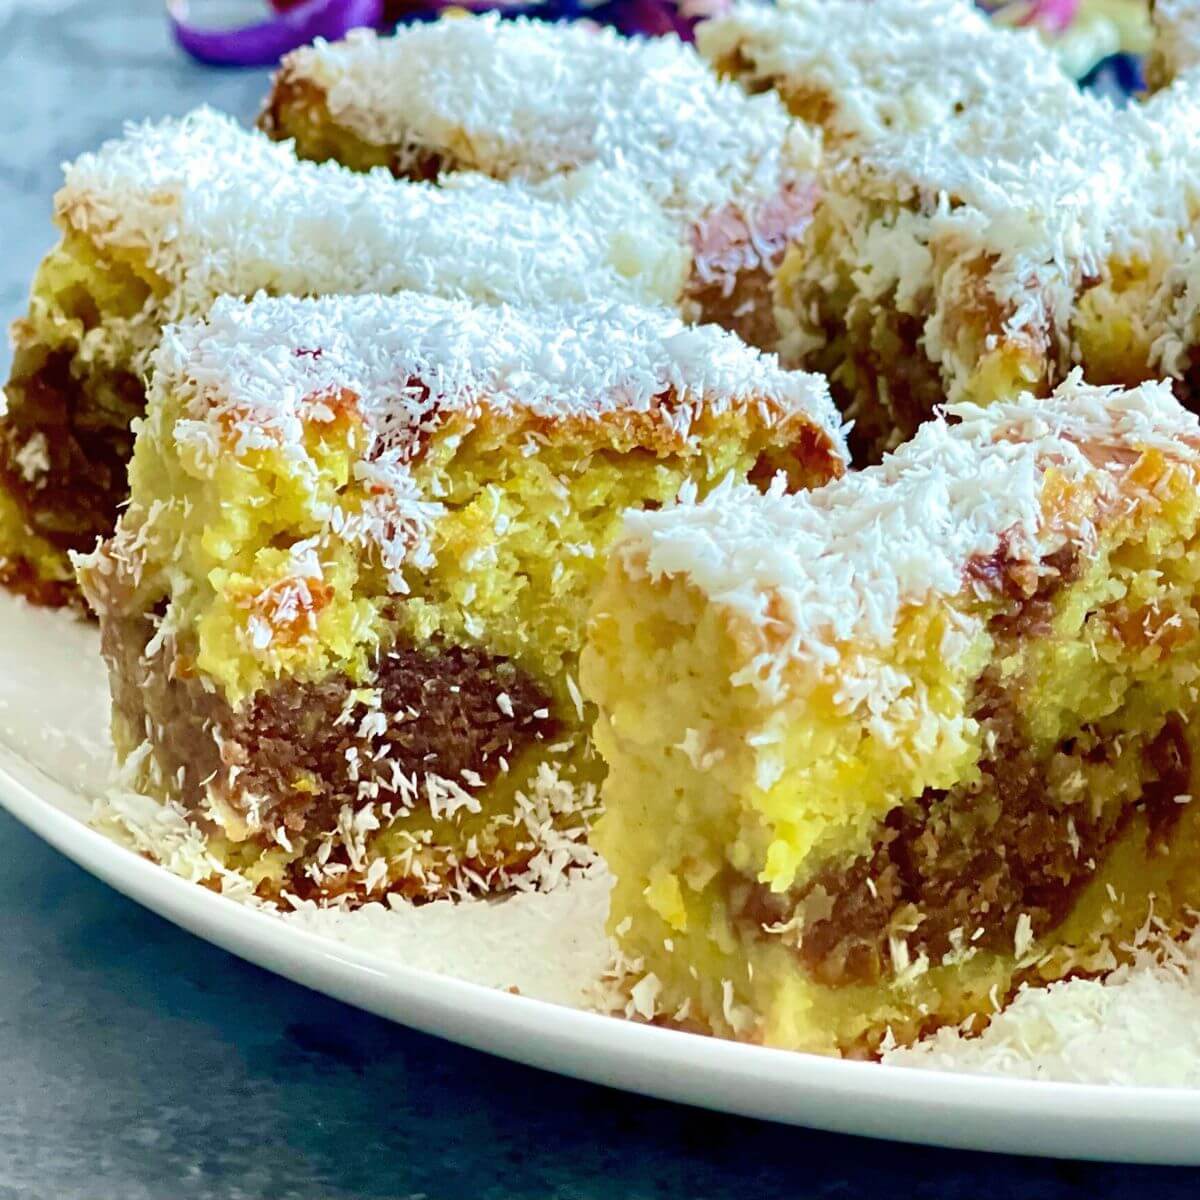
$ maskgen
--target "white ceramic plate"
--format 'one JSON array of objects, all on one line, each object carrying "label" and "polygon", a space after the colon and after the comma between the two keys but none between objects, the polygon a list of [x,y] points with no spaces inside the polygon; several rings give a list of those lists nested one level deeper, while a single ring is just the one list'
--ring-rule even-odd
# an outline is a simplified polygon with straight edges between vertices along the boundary
[{"label": "white ceramic plate", "polygon": [[[92,628],[0,597],[0,804],[46,841],[114,888],[190,932],[276,973],[371,1012],[460,1043],[553,1071],[648,1095],[735,1113],[836,1131],[955,1147],[1082,1158],[1200,1164],[1200,1091],[1033,1082],[837,1061],[746,1046],[625,1022],[534,997],[572,1000],[560,977],[540,975],[532,961],[512,970],[520,996],[469,979],[506,985],[493,964],[513,959],[512,930],[539,943],[525,946],[529,960],[553,958],[577,973],[597,966],[596,945],[584,925],[595,920],[596,888],[559,899],[527,898],[521,902],[543,922],[511,921],[507,946],[494,918],[501,908],[481,905],[461,918],[467,950],[442,973],[410,965],[422,961],[420,931],[385,954],[372,949],[373,935],[356,939],[344,919],[327,927],[336,937],[313,932],[313,927],[254,910],[180,879],[88,827],[92,792],[101,783],[108,751],[104,738],[105,705]],[[448,915],[420,911],[440,923],[435,941],[444,943]]]}]

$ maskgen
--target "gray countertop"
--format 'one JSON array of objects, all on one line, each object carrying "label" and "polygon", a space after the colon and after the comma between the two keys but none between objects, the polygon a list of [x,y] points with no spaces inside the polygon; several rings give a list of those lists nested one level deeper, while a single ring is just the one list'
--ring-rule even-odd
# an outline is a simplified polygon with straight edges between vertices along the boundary
[{"label": "gray countertop", "polygon": [[[1079,1197],[1195,1197],[1195,1172],[1049,1163],[898,1147],[745,1121],[645,1100],[543,1074],[412,1033],[291,985],[179,931],[91,879],[0,813],[0,1200],[379,1200],[415,1196],[491,1200],[688,1197],[1046,1200]],[[264,90],[264,74],[213,71],[186,62],[170,45],[159,5],[101,0],[0,2],[0,311],[7,320],[20,311],[34,266],[53,238],[48,214],[62,161],[116,133],[125,119],[179,113],[205,101],[250,117]]]}]

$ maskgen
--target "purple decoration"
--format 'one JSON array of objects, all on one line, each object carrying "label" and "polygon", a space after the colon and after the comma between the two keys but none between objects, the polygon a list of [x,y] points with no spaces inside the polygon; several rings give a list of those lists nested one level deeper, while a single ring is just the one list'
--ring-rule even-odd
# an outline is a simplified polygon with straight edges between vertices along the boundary
[{"label": "purple decoration", "polygon": [[[252,25],[226,30],[205,30],[190,23],[187,0],[168,0],[168,13],[175,39],[188,54],[204,63],[232,66],[270,66],[285,54],[320,37],[334,42],[358,26],[387,30],[399,23],[434,19],[447,9],[497,10],[507,15],[535,15],[547,20],[588,20],[613,26],[625,35],[676,36],[690,42],[696,22],[725,13],[734,0],[482,0],[268,0],[276,14]],[[976,0],[980,7],[1011,24],[1038,26],[1052,36],[1064,32],[1078,15],[1083,0]],[[1139,85],[1138,62],[1122,55],[1119,62],[1108,63],[1101,82],[1105,90],[1129,94]],[[864,17],[871,7],[864,3]]]},{"label": "purple decoration", "polygon": [[277,15],[251,25],[229,30],[206,30],[190,22],[187,0],[168,0],[168,15],[176,41],[190,56],[209,64],[233,66],[272,66],[286,53],[319,37],[333,41],[357,27],[387,28],[397,23],[434,18],[449,7],[479,11],[497,9],[509,15],[536,15],[549,20],[582,18],[613,25],[623,33],[656,36],[673,34],[690,41],[695,22],[727,10],[732,0],[602,0],[598,5],[584,0],[517,0],[516,4],[493,0],[349,0],[271,0]]},{"label": "purple decoration", "polygon": [[384,12],[383,0],[305,0],[282,9],[266,20],[236,29],[210,30],[199,28],[189,22],[187,0],[168,0],[168,16],[175,39],[188,54],[204,63],[229,66],[269,66],[277,62],[282,55],[319,37],[337,41],[356,27],[377,27],[383,22]]}]

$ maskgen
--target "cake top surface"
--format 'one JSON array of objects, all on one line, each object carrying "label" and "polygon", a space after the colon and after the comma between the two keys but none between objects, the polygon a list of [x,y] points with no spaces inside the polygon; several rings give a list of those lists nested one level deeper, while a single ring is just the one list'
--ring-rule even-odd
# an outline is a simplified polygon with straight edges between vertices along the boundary
[{"label": "cake top surface", "polygon": [[1182,82],[1146,104],[1117,108],[1107,99],[1079,89],[1034,34],[997,28],[965,0],[876,0],[866,7],[854,0],[789,0],[778,10],[756,4],[740,4],[731,15],[701,27],[700,43],[706,55],[718,60],[738,49],[755,75],[782,80],[786,91],[827,101],[825,124],[833,138],[828,171],[849,175],[851,190],[917,200],[920,211],[950,238],[980,247],[995,257],[994,276],[1007,277],[1014,293],[1057,271],[1080,278],[1094,272],[1111,253],[1144,255],[1171,245],[1188,225],[1200,185],[1200,94]]},{"label": "cake top surface", "polygon": [[[620,306],[577,306],[536,313],[403,292],[394,296],[219,299],[205,318],[169,326],[153,356],[147,415],[137,441],[158,444],[167,457],[179,457],[197,480],[216,475],[220,465],[270,451],[300,482],[318,475],[313,435],[343,419],[359,427],[347,440],[352,478],[370,497],[351,511],[339,505],[319,518],[332,532],[377,551],[395,586],[403,592],[402,566],[431,564],[431,529],[443,506],[413,474],[431,435],[450,421],[461,431],[485,423],[514,441],[514,454],[533,454],[559,431],[612,428],[615,440],[669,453],[693,450],[704,418],[744,410],[760,427],[779,430],[775,441],[796,440],[822,456],[831,475],[847,462],[842,432],[823,377],[782,370],[773,357],[748,348],[734,335],[712,326],[688,326],[670,312]],[[141,495],[135,477],[131,506],[117,529],[121,555],[135,561],[126,544],[140,545],[139,527],[166,511],[158,494]]]},{"label": "cake top surface", "polygon": [[[1200,421],[1175,401],[1168,384],[1153,382],[1128,390],[1087,386],[1076,371],[1047,400],[1031,397],[985,407],[963,404],[924,425],[913,439],[879,464],[808,493],[786,495],[774,488],[765,496],[750,486],[723,486],[699,503],[684,501],[660,512],[628,513],[620,556],[631,574],[686,578],[715,603],[755,626],[770,628],[772,644],[781,647],[764,670],[788,661],[818,665],[838,660],[845,646],[869,652],[890,647],[902,610],[937,597],[956,597],[968,586],[967,565],[1003,550],[1007,561],[1038,563],[1068,542],[1087,548],[1095,537],[1097,521],[1127,500],[1124,477],[1143,449],[1153,448],[1200,471]],[[1069,481],[1086,479],[1096,496],[1077,518],[1045,518],[1041,485],[1051,467]]]},{"label": "cake top surface", "polygon": [[169,319],[202,312],[217,294],[252,294],[261,289],[280,294],[391,292],[406,289],[524,304],[617,299],[640,303],[674,303],[688,265],[676,228],[632,181],[598,168],[538,184],[501,183],[473,174],[458,175],[444,187],[395,180],[384,170],[361,175],[336,165],[298,161],[290,145],[273,141],[210,109],[202,108],[184,117],[130,126],[124,135],[68,164],[56,204],[60,219],[101,244],[135,250],[173,287],[161,305]]},{"label": "cake top surface", "polygon": [[205,319],[169,327],[153,358],[152,395],[168,390],[179,401],[186,420],[204,425],[208,433],[176,429],[176,436],[214,437],[232,428],[238,445],[266,436],[301,451],[303,422],[329,420],[348,394],[370,435],[362,453],[375,464],[407,463],[422,434],[447,415],[518,412],[548,423],[599,421],[630,413],[651,414],[676,440],[689,438],[697,416],[742,405],[768,406],[775,419],[798,416],[825,432],[832,456],[845,461],[839,420],[822,377],[782,369],[774,357],[751,349],[717,326],[688,326],[668,311],[624,306],[576,306],[533,312],[404,293],[389,297],[219,299]]},{"label": "cake top surface", "polygon": [[629,38],[582,23],[550,23],[523,18],[504,22],[493,15],[459,17],[405,27],[385,38],[362,30],[335,44],[320,42],[295,52],[286,60],[282,78],[305,78],[323,90],[332,116],[369,142],[413,149],[469,150],[471,158],[489,173],[535,178],[594,162],[635,175],[660,200],[691,216],[743,194],[771,194],[778,190],[785,163],[807,169],[815,160],[815,142],[806,128],[791,119],[775,94],[748,96],[739,86],[719,79],[692,49],[675,38]]},{"label": "cake top surface", "polygon": [[1031,107],[1048,102],[1068,110],[1082,103],[1079,90],[1035,33],[1013,32],[995,25],[969,0],[799,0],[785,0],[777,6],[743,0],[728,14],[700,25],[697,42],[704,56],[720,65],[731,56],[740,55],[735,69],[780,82],[784,91],[802,101],[828,101],[814,106],[814,115],[835,140],[851,136],[869,142],[887,142],[948,121],[968,109],[1005,107],[1014,97],[1029,96]]}]

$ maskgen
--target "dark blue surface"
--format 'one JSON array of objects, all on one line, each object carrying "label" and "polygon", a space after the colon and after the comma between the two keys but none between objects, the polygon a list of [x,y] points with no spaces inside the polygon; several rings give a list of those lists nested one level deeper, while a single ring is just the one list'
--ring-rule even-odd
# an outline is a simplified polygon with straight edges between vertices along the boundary
[{"label": "dark blue surface", "polygon": [[[1200,1196],[1200,1173],[1049,1163],[889,1146],[744,1121],[644,1100],[530,1071],[400,1029],[284,982],[178,931],[82,873],[0,813],[0,1200],[505,1200],[650,1200],[656,1198],[886,1200],[1057,1200],[1109,1197],[1161,1200]],[[53,237],[48,218],[60,161],[118,131],[121,119],[183,111],[204,100],[249,116],[264,90],[263,76],[207,71],[186,62],[169,47],[160,7],[149,0],[69,0],[42,13],[0,3],[0,317],[17,315],[34,265]]]},{"label": "dark blue surface", "polygon": [[404,1030],[292,985],[186,935],[93,880],[0,813],[2,949],[0,960],[0,1199],[19,1200],[435,1200],[650,1200],[656,1198],[885,1200],[1094,1200],[1098,1197],[1191,1198],[1200,1193],[1200,1172],[1056,1163],[893,1146],[741,1120],[638,1098],[526,1069]]}]

